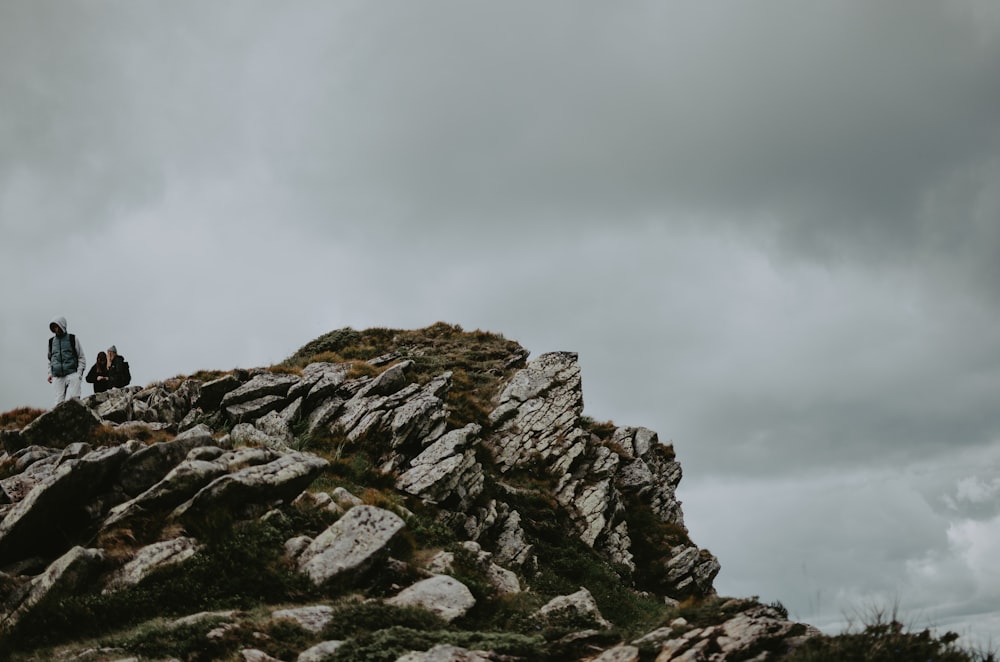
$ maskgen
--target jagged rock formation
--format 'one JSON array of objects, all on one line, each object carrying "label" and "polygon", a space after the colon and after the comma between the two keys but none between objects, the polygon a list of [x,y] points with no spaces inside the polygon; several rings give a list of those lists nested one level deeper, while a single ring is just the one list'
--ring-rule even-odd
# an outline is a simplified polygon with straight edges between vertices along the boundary
[{"label": "jagged rock formation", "polygon": [[[4,431],[0,468],[0,639],[16,640],[54,600],[97,594],[111,600],[205,561],[229,531],[235,537],[250,524],[281,532],[279,564],[315,603],[272,610],[272,619],[290,621],[321,639],[334,608],[321,602],[356,593],[390,607],[423,609],[445,622],[463,623],[486,597],[533,593],[551,564],[540,547],[568,540],[636,586],[628,591],[665,604],[713,599],[718,560],[689,540],[675,491],[682,474],[672,449],[648,429],[595,423],[583,415],[583,390],[575,353],[546,353],[531,361],[515,342],[490,351],[488,360],[450,364],[427,346],[398,347],[365,361],[307,360],[358,332],[342,330],[300,349],[301,368],[238,370],[208,380],[190,379],[116,390],[61,404],[17,431]],[[532,640],[539,650],[562,651],[572,659],[593,656],[594,646],[607,650],[598,659],[638,660],[639,649],[657,649],[657,660],[771,659],[769,651],[786,650],[806,629],[751,603],[722,622],[697,628],[678,623],[655,629],[631,642],[608,643],[614,615],[604,614],[586,586],[562,595],[538,595],[539,608],[529,617],[557,629],[571,623],[576,634],[552,642]],[[398,659],[499,659],[501,652],[440,645],[411,651]],[[425,557],[403,550],[427,526],[444,527],[456,543]],[[353,642],[327,638],[297,652],[297,660],[346,659]],[[207,617],[219,622],[210,641],[225,642],[241,629],[242,611],[226,611]],[[380,492],[343,478],[345,453],[364,465]],[[247,640],[242,659],[278,659]],[[470,374],[493,390],[459,391],[455,382],[475,383]],[[464,341],[462,331],[446,326],[446,338]],[[365,491],[367,504],[344,486]],[[480,577],[482,585],[467,586],[468,576]]]}]

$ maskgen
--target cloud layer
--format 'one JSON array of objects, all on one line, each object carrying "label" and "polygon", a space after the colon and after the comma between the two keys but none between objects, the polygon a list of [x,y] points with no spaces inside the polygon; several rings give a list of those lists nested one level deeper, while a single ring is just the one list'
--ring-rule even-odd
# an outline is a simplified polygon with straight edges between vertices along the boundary
[{"label": "cloud layer", "polygon": [[1000,286],[1000,11],[992,1],[852,3],[807,7],[789,0],[744,4],[549,2],[193,2],[5,3],[0,9],[0,284],[3,297],[0,409],[49,405],[42,350],[50,317],[65,314],[91,359],[108,344],[120,347],[140,384],[198,370],[275,363],[315,336],[340,326],[418,327],[440,320],[504,333],[534,351],[579,351],[589,415],[651,427],[674,443],[685,470],[685,512],[694,538],[722,560],[719,591],[781,599],[795,613],[834,627],[868,600],[899,600],[910,610],[986,632],[997,627],[996,539]]}]

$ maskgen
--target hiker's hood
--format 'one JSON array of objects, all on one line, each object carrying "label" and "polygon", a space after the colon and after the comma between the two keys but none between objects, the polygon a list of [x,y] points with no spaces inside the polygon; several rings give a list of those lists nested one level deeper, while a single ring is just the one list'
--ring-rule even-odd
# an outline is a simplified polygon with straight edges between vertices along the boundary
[{"label": "hiker's hood", "polygon": [[68,328],[67,326],[67,322],[65,317],[56,317],[51,320],[50,325],[55,324],[59,326],[64,333],[66,333]]}]

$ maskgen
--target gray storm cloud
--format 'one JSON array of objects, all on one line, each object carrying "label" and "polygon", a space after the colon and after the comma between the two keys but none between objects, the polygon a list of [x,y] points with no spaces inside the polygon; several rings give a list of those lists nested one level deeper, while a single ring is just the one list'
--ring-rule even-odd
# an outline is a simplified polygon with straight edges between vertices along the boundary
[{"label": "gray storm cloud", "polygon": [[[579,351],[589,415],[655,429],[678,449],[691,535],[722,558],[721,590],[759,593],[831,623],[869,587],[886,597],[896,585],[916,610],[945,595],[948,617],[992,624],[984,605],[1000,593],[1000,578],[987,560],[994,550],[1000,378],[1000,6],[990,0],[803,3],[602,2],[332,2],[248,0],[72,3],[38,0],[0,3],[0,375],[0,408],[49,405],[42,350],[49,318],[65,314],[90,355],[113,342],[128,356],[137,384],[209,368],[245,367],[279,361],[312,338],[339,326],[419,327],[441,320],[503,333],[533,351]],[[841,504],[860,515],[839,520],[838,534],[816,523],[841,516]]]}]

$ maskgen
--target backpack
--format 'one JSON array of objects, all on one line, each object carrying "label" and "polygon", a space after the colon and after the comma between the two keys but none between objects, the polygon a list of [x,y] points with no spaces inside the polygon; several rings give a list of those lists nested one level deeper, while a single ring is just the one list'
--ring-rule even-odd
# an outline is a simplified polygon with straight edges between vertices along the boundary
[{"label": "backpack", "polygon": [[128,362],[123,359],[122,362],[122,386],[126,386],[130,384],[131,380],[131,376]]}]

